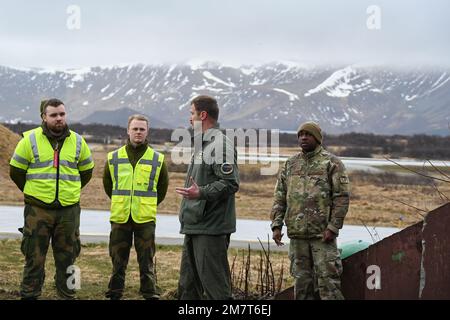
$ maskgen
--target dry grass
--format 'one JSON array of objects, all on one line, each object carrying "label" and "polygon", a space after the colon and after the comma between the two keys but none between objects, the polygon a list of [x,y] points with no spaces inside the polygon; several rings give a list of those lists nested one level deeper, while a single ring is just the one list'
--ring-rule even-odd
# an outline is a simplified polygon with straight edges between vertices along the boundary
[{"label": "dry grass", "polygon": [[[111,270],[111,263],[106,244],[89,244],[83,245],[81,253],[76,262],[81,271],[81,289],[77,293],[78,299],[93,300],[103,300],[107,288]],[[0,240],[0,263],[2,270],[0,277],[0,300],[18,299],[24,259],[20,251],[20,240]],[[161,299],[175,299],[179,275],[179,269],[181,253],[181,247],[175,246],[157,246],[156,255],[156,272],[158,285],[162,291]],[[124,299],[142,299],[139,293],[139,270],[134,249],[132,248],[126,276]],[[49,248],[46,263],[46,277],[41,299],[57,299],[54,286],[53,277],[55,270],[51,248]],[[282,252],[271,253],[271,258],[276,279],[279,279],[279,270],[284,269],[282,290],[292,285],[292,279],[286,271],[288,264],[286,254]],[[257,259],[257,252],[253,250],[251,259],[252,279],[250,285],[253,289],[257,282],[256,277],[259,266],[259,259]],[[248,253],[241,249],[229,249],[229,256],[230,265],[232,264],[235,256],[241,256]],[[241,265],[236,263],[236,272],[240,271]]]}]

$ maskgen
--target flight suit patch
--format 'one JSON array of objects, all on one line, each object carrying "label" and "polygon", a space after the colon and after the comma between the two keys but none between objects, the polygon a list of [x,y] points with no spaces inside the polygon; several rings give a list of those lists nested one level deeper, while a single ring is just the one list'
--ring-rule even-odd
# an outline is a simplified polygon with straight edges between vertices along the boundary
[{"label": "flight suit patch", "polygon": [[222,164],[220,168],[221,173],[225,175],[228,175],[232,173],[234,169],[232,165],[229,163],[226,162]]}]

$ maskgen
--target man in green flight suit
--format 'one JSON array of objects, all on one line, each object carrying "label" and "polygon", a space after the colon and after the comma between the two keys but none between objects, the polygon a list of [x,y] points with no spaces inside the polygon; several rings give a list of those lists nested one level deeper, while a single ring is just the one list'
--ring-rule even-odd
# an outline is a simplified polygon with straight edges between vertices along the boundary
[{"label": "man in green flight suit", "polygon": [[111,199],[111,229],[109,245],[109,252],[112,259],[113,269],[106,296],[112,300],[119,300],[123,295],[125,280],[125,273],[134,236],[134,241],[140,273],[140,292],[146,300],[160,299],[160,290],[156,284],[153,259],[155,254],[155,234],[157,207],[164,199],[168,188],[169,178],[168,171],[164,161],[164,155],[157,152],[148,145],[148,119],[141,115],[131,115],[128,120],[128,141],[126,145],[109,153],[105,166],[103,178],[104,190]]},{"label": "man in green flight suit", "polygon": [[24,227],[20,229],[23,234],[21,250],[25,257],[25,263],[20,291],[21,299],[36,299],[40,296],[45,277],[45,261],[50,241],[51,240],[56,269],[55,280],[57,295],[62,299],[74,299],[76,286],[69,286],[71,273],[69,267],[73,265],[80,252],[79,226],[80,222],[80,196],[81,188],[85,186],[91,178],[94,165],[89,148],[82,137],[68,128],[66,121],[66,112],[64,103],[57,99],[49,99],[41,102],[40,110],[42,121],[41,126],[23,133],[23,138],[19,141],[10,163],[10,177],[24,194],[25,207],[24,212]]},{"label": "man in green flight suit", "polygon": [[236,231],[235,194],[239,188],[239,175],[237,163],[237,153],[233,143],[218,129],[218,122],[219,108],[215,99],[208,96],[198,96],[192,100],[190,121],[194,129],[194,151],[188,170],[184,187],[176,188],[176,192],[183,196],[181,204],[179,217],[181,225],[180,233],[185,234],[181,263],[178,290],[178,298],[185,300],[207,299],[212,300],[223,300],[232,298],[230,272],[227,254],[230,238],[230,234]]},{"label": "man in green flight suit", "polygon": [[341,160],[327,151],[322,146],[322,132],[318,124],[314,122],[305,122],[299,127],[297,134],[302,151],[288,159],[280,172],[275,189],[274,202],[271,213],[273,238],[277,245],[283,245],[281,229],[284,222],[287,227],[287,234],[290,239],[289,255],[291,262],[291,274],[295,279],[295,299],[343,299],[340,287],[340,276],[342,272],[342,265],[336,243],[336,238],[341,228],[349,206],[349,180],[344,166]]}]

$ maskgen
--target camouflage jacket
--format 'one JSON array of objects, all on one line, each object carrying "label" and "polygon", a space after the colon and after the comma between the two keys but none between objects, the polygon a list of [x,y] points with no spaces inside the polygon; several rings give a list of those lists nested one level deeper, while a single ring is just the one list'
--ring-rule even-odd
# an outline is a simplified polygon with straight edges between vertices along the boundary
[{"label": "camouflage jacket", "polygon": [[288,159],[279,174],[274,195],[274,202],[271,213],[272,222],[271,226],[272,230],[277,227],[281,228],[285,222],[287,228],[287,234],[289,238],[311,238],[322,237],[323,231],[327,228],[336,233],[342,228],[344,219],[349,207],[349,180],[342,162],[335,156],[325,150],[322,146],[318,146],[315,151],[305,154],[299,153]]}]

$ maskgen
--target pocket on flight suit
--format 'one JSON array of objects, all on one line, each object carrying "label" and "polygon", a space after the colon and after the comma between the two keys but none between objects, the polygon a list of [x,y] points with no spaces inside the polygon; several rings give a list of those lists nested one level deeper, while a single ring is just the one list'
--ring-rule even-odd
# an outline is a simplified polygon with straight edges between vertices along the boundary
[{"label": "pocket on flight suit", "polygon": [[202,221],[204,217],[204,213],[207,200],[186,200],[185,204],[186,206],[184,216],[184,222],[187,224],[194,224],[198,223]]}]

